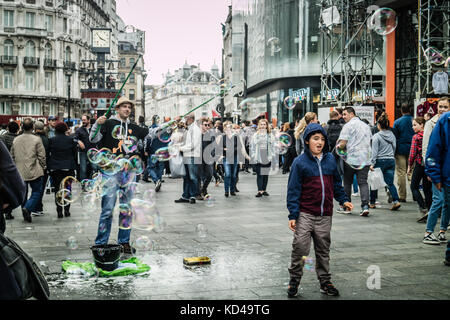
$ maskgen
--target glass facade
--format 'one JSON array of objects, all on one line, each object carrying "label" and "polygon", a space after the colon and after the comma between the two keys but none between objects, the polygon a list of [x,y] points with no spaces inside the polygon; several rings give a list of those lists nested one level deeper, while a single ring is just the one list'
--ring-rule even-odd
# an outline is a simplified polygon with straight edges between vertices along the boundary
[{"label": "glass facade", "polygon": [[[294,121],[306,112],[314,110],[313,103],[320,94],[320,78],[322,74],[322,49],[328,56],[327,63],[334,63],[333,72],[340,72],[341,63],[336,63],[340,54],[338,47],[332,48],[331,41],[327,38],[322,38],[320,33],[321,5],[321,0],[232,0],[232,83],[239,83],[242,79],[246,79],[249,96],[257,98],[247,119],[253,118],[255,114],[269,113],[269,118],[277,118],[283,121]],[[373,75],[383,75],[384,57],[383,40],[381,36],[374,35],[373,39],[375,46],[380,48],[380,52],[375,61]],[[298,103],[294,110],[290,111],[283,107],[283,101],[286,96],[300,92],[309,92],[305,101]],[[289,78],[297,78],[298,80],[280,85],[273,89],[258,90],[265,93],[258,94],[253,91],[275,81]],[[356,69],[361,67],[362,61],[353,60]],[[357,53],[359,49],[355,47],[351,49]],[[352,59],[362,59],[357,57]]]}]

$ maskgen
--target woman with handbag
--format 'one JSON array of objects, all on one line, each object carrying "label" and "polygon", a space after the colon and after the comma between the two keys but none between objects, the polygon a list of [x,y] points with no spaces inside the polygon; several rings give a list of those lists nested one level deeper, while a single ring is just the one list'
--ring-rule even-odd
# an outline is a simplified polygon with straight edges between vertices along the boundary
[{"label": "woman with handbag", "polygon": [[[380,168],[383,174],[383,178],[388,187],[391,197],[392,195],[393,204],[391,208],[392,211],[396,211],[401,207],[397,190],[394,184],[395,162],[396,138],[392,131],[390,129],[390,123],[387,115],[384,112],[379,118],[377,122],[377,127],[379,132],[374,135],[372,139],[372,156],[370,169],[372,172],[376,168]],[[375,209],[376,207],[375,202],[378,195],[378,190],[370,190],[370,202],[369,207]]]},{"label": "woman with handbag", "polygon": [[260,119],[258,125],[257,132],[253,136],[250,145],[250,150],[252,163],[256,164],[254,166],[257,176],[257,182],[258,192],[255,197],[269,196],[266,190],[268,182],[268,177],[271,165],[271,161],[274,155],[274,143],[275,141],[270,128],[269,123],[267,119]]}]

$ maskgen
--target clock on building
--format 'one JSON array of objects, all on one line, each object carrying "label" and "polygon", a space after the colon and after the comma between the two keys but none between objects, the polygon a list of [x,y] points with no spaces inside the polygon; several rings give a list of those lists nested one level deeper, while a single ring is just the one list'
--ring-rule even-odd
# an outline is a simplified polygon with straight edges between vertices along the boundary
[{"label": "clock on building", "polygon": [[92,51],[96,53],[105,53],[109,54],[110,53],[111,33],[111,29],[97,28],[93,28],[92,31]]}]

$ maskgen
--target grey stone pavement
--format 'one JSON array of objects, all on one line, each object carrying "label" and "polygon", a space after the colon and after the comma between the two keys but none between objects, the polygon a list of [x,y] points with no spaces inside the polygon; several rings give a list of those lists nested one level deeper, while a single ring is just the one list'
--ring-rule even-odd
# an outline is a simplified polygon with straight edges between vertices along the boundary
[{"label": "grey stone pavement", "polygon": [[[278,300],[287,300],[286,290],[289,279],[288,269],[293,235],[289,229],[285,199],[288,176],[280,173],[269,178],[268,190],[270,197],[256,198],[256,176],[240,173],[239,193],[237,197],[224,198],[223,184],[216,188],[213,183],[209,189],[216,202],[211,209],[203,201],[193,205],[173,203],[181,196],[182,180],[165,178],[161,192],[156,194],[156,206],[167,224],[162,232],[132,231],[132,241],[143,234],[155,241],[154,251],[138,252],[138,256],[152,268],[147,274],[116,278],[86,278],[63,275],[61,265],[62,261],[93,262],[89,246],[93,244],[96,235],[99,213],[85,213],[78,202],[71,207],[72,217],[58,220],[52,195],[45,195],[44,204],[46,214],[41,217],[33,217],[33,224],[25,224],[19,209],[14,212],[15,220],[7,222],[7,235],[19,243],[41,267],[47,276],[51,289],[51,299],[58,300],[189,300],[216,299],[247,300],[251,299]],[[418,209],[410,197],[398,212],[390,212],[384,192],[380,192],[381,208],[372,210],[368,218],[359,217],[360,197],[353,198],[356,209],[352,215],[334,214],[330,263],[333,282],[340,291],[341,297],[328,297],[320,294],[318,281],[314,271],[305,270],[297,299],[318,300],[324,299],[355,300],[404,300],[408,299],[443,300],[450,299],[450,268],[443,265],[445,245],[435,246],[426,245],[421,242],[426,224],[417,223]],[[183,266],[183,257],[207,256],[212,259],[211,265],[188,269]],[[369,266],[379,266],[381,278],[381,288],[370,290],[367,285]],[[117,240],[118,221],[115,214],[110,240],[113,244]],[[71,235],[77,239],[78,249],[72,250],[66,246],[66,241]],[[204,224],[207,228],[207,236],[201,239],[196,232],[197,224]],[[142,183],[149,188],[154,188],[153,184]],[[315,257],[312,246],[309,257]]]}]

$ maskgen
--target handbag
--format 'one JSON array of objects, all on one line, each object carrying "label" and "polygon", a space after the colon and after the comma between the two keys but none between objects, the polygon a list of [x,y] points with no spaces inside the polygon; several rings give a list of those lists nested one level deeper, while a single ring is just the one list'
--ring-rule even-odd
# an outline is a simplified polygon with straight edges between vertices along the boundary
[{"label": "handbag", "polygon": [[183,160],[183,156],[179,153],[178,152],[177,156],[170,158],[169,163],[170,168],[171,172],[171,177],[174,178],[180,178],[185,176],[186,172]]}]

